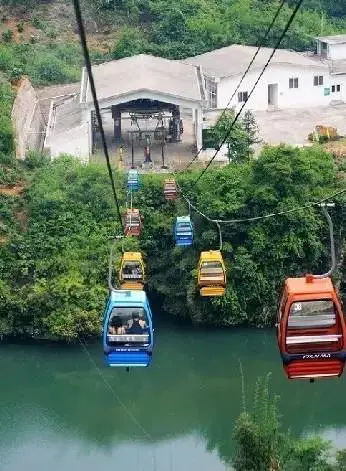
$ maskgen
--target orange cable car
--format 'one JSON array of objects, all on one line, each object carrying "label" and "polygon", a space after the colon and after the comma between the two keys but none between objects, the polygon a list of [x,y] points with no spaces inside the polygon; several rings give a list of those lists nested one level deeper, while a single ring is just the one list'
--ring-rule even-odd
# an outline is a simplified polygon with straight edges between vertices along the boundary
[{"label": "orange cable car", "polygon": [[142,221],[140,213],[138,209],[127,209],[124,219],[124,234],[128,236],[139,236],[141,232],[142,226]]},{"label": "orange cable car", "polygon": [[141,252],[124,252],[122,256],[119,274],[119,278],[121,289],[136,290],[143,290],[145,282],[145,270],[143,258]]},{"label": "orange cable car", "polygon": [[329,224],[331,246],[332,268],[324,275],[314,275],[310,274],[305,277],[286,279],[279,302],[277,316],[277,341],[286,374],[289,379],[308,379],[312,381],[317,378],[338,377],[342,375],[346,358],[346,332],[345,319],[342,304],[330,277],[335,267],[335,251],[332,221],[325,207],[334,204],[323,204],[322,207]]},{"label": "orange cable car", "polygon": [[165,179],[164,182],[164,195],[167,201],[168,200],[176,200],[178,196],[178,190],[177,185],[175,179]]},{"label": "orange cable car", "polygon": [[308,275],[304,278],[288,278],[285,282],[278,309],[277,328],[277,339],[285,371],[289,379],[303,378],[312,380],[316,378],[342,376],[346,355],[346,331],[344,315],[341,303],[329,277],[318,279],[314,279],[312,275]]},{"label": "orange cable car", "polygon": [[226,271],[222,255],[220,250],[201,252],[198,267],[198,286],[200,290],[200,295],[205,297],[222,296],[225,294],[226,282]]}]

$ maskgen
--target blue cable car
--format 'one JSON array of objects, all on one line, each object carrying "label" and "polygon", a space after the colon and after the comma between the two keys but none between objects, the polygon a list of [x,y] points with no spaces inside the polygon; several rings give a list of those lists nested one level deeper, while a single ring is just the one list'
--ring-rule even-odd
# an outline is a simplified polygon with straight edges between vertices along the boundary
[{"label": "blue cable car", "polygon": [[193,243],[193,224],[191,220],[190,216],[182,216],[177,218],[174,227],[174,237],[176,246],[183,246],[181,247],[191,246]]},{"label": "blue cable car", "polygon": [[139,174],[137,170],[135,169],[130,169],[128,173],[127,186],[128,190],[131,191],[138,191],[140,186]]},{"label": "blue cable car", "polygon": [[106,365],[113,367],[148,367],[151,361],[153,346],[153,336],[152,315],[148,300],[145,292],[140,290],[116,290],[112,289],[110,293],[104,313],[103,339],[103,343]]}]

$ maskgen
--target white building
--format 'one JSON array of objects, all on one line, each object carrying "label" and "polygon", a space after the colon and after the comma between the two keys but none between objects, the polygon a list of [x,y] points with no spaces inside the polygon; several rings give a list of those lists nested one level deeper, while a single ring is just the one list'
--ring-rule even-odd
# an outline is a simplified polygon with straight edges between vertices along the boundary
[{"label": "white building", "polygon": [[[328,105],[334,102],[346,102],[346,34],[335,36],[316,38],[317,45],[316,53],[300,53],[288,50],[278,49],[275,53],[249,100],[246,107],[256,111],[272,109],[303,108]],[[266,47],[261,49],[240,87],[234,95],[234,91],[258,48],[240,45],[232,45],[184,60],[191,64],[200,66],[204,77],[209,109],[221,109],[228,107],[240,108],[249,95],[263,68],[274,50]]]}]

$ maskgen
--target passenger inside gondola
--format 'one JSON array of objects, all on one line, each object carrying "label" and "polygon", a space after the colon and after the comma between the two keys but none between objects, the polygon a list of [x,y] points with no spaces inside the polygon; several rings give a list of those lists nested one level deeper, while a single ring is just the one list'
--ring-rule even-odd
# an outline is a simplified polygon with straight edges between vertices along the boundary
[{"label": "passenger inside gondola", "polygon": [[217,283],[222,282],[220,283],[224,282],[224,273],[223,268],[221,263],[217,261],[212,261],[214,262],[204,262],[201,264],[200,275],[200,280],[201,282],[205,281],[206,282],[210,280],[211,281]]},{"label": "passenger inside gondola", "polygon": [[142,267],[140,263],[136,261],[129,261],[125,263],[124,264],[122,274],[123,279],[133,279],[142,280],[143,278]]},{"label": "passenger inside gondola", "polygon": [[112,310],[110,318],[108,330],[107,341],[108,345],[146,345],[150,342],[148,327],[148,321],[146,313],[144,309],[139,307],[127,307],[125,308],[117,307]]},{"label": "passenger inside gondola", "polygon": [[318,351],[323,352],[338,351],[342,346],[342,336],[340,332],[340,327],[333,300],[322,300],[301,301],[292,303],[289,313],[287,328],[287,336],[286,341],[288,353],[301,353]]},{"label": "passenger inside gondola", "polygon": [[129,320],[128,323],[127,333],[136,334],[142,334],[144,330],[147,326],[146,327],[146,323],[141,317],[140,319],[140,315],[138,311],[134,311],[132,315],[132,319]]},{"label": "passenger inside gondola", "polygon": [[111,320],[110,324],[109,333],[113,335],[121,335],[126,333],[125,326],[124,328],[122,320],[120,316],[114,316]]}]

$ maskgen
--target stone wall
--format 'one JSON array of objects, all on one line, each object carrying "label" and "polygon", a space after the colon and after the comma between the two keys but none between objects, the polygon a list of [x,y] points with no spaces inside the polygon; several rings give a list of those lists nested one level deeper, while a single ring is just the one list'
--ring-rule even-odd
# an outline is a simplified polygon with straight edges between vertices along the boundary
[{"label": "stone wall", "polygon": [[26,151],[36,149],[41,150],[43,145],[45,128],[45,122],[40,107],[39,101],[36,92],[30,82],[27,78],[23,78],[17,92],[12,111],[12,122],[14,127],[15,133],[16,157],[19,159],[24,159]]}]

